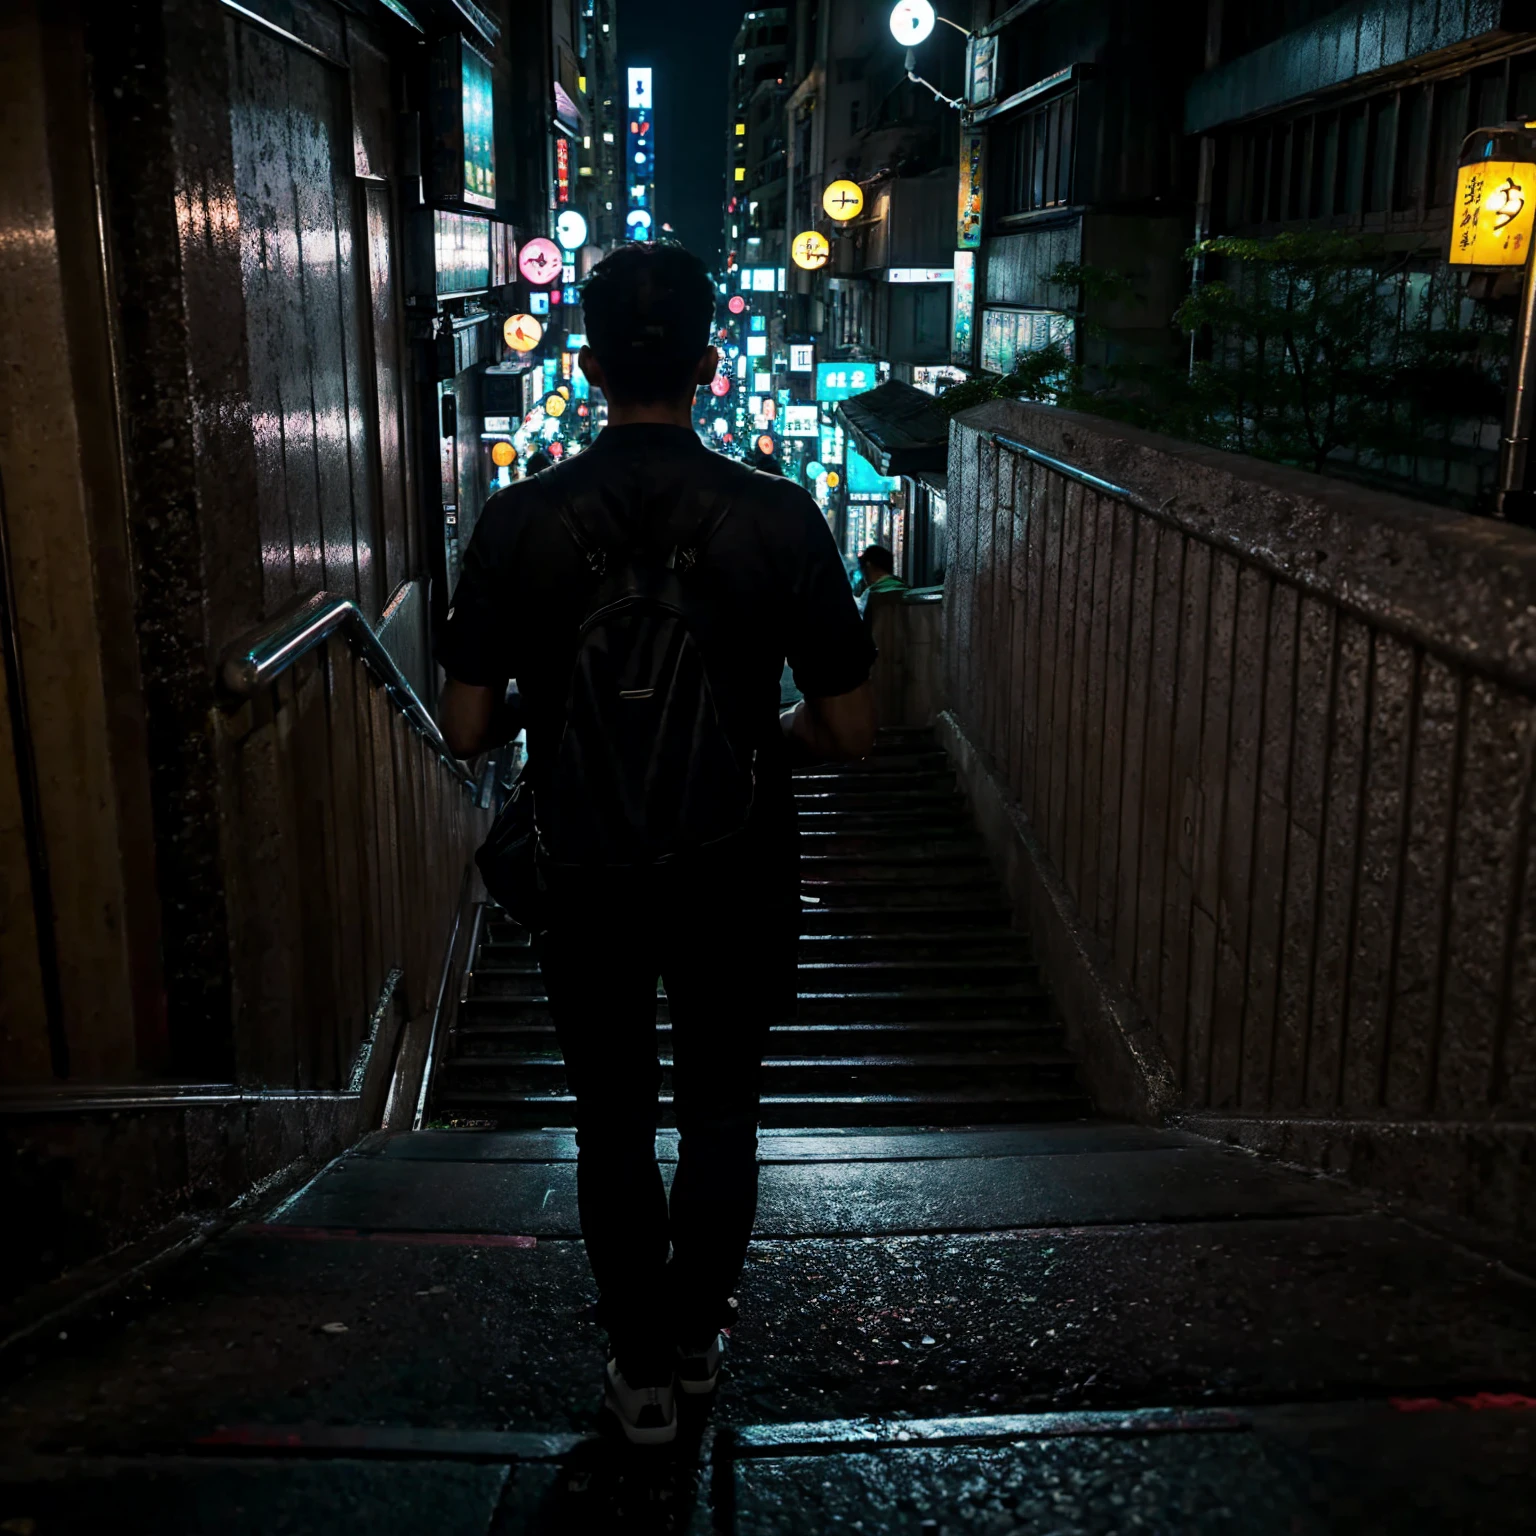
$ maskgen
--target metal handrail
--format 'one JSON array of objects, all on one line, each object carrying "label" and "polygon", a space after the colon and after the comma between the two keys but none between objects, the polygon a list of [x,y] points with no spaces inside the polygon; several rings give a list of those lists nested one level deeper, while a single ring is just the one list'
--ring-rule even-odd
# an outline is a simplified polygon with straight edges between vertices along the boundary
[{"label": "metal handrail", "polygon": [[423,738],[466,789],[477,794],[478,782],[467,766],[450,751],[437,724],[354,600],[319,590],[291,602],[270,621],[229,648],[221,661],[220,676],[227,690],[242,698],[253,697],[302,657],[341,631],[364,665],[384,687],[392,703]]}]

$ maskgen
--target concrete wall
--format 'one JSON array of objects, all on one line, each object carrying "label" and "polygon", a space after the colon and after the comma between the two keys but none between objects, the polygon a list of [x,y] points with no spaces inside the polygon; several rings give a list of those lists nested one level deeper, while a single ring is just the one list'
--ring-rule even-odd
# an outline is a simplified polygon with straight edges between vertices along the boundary
[{"label": "concrete wall", "polygon": [[1324,1164],[1486,1223],[1530,1223],[1536,1104],[1536,778],[1536,536],[1043,407],[998,402],[960,416],[952,428],[945,630],[946,732],[976,796],[996,802],[994,846],[1032,920],[1045,964],[1107,1101],[1123,1112],[1190,1115],[1211,1132]]}]

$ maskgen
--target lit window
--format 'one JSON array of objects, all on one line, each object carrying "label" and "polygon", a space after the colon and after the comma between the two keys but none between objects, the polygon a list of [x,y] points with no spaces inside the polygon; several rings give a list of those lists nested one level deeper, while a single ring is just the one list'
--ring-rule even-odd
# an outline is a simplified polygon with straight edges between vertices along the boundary
[{"label": "lit window", "polygon": [[610,25],[607,23],[602,23],[602,30],[604,33],[608,33],[610,29]]},{"label": "lit window", "polygon": [[744,167],[736,167],[734,173],[734,178],[735,182],[740,183],[744,182],[746,174]]},{"label": "lit window", "polygon": [[735,132],[736,136],[741,137],[745,136],[746,132],[746,123],[737,123],[735,126]]},{"label": "lit window", "polygon": [[585,135],[583,138],[583,148],[589,151],[592,147],[592,140],[590,135]]},{"label": "lit window", "polygon": [[584,95],[587,91],[587,77],[581,74],[578,78],[578,85],[579,91]]},{"label": "lit window", "polygon": [[733,239],[739,238],[739,229],[738,225],[734,224],[731,227],[731,234]]},{"label": "lit window", "polygon": [[738,54],[738,66],[744,65],[746,57],[745,51]]},{"label": "lit window", "polygon": [[615,142],[615,137],[612,131],[605,131],[603,135],[603,141],[606,143],[611,144]]}]

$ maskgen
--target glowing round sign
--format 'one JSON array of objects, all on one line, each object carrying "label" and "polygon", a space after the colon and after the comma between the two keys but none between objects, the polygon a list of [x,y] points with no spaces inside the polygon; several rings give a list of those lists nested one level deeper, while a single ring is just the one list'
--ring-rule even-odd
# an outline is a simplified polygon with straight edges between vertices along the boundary
[{"label": "glowing round sign", "polygon": [[709,386],[712,394],[718,398],[722,398],[729,393],[731,386],[729,379],[723,374],[717,374]]},{"label": "glowing round sign", "polygon": [[932,33],[936,23],[936,14],[930,0],[898,0],[890,15],[890,29],[897,42],[908,48],[923,43]]},{"label": "glowing round sign", "polygon": [[814,460],[806,465],[805,472],[806,477],[813,481],[821,478],[826,472],[825,466],[818,461]]},{"label": "glowing round sign", "polygon": [[826,188],[823,197],[823,209],[835,221],[844,222],[855,218],[862,212],[864,204],[864,193],[857,183],[844,179],[835,181]]},{"label": "glowing round sign", "polygon": [[757,438],[755,445],[758,451],[765,457],[770,457],[774,454],[776,446],[775,440],[771,434],[764,433]]},{"label": "glowing round sign", "polygon": [[838,472],[834,470],[828,472],[826,476],[827,484],[829,488],[836,488],[841,482],[841,478]]},{"label": "glowing round sign", "polygon": [[491,450],[492,463],[498,467],[509,467],[517,461],[517,452],[512,443],[505,441],[498,441],[493,444]]},{"label": "glowing round sign", "polygon": [[559,280],[565,260],[554,242],[544,237],[537,237],[525,244],[520,251],[518,261],[519,269],[523,277],[532,284],[540,286],[552,283]]},{"label": "glowing round sign", "polygon": [[745,312],[747,305],[746,301],[740,294],[730,297],[727,308],[732,315],[739,315]]},{"label": "glowing round sign", "polygon": [[798,234],[792,243],[792,257],[795,265],[804,270],[813,271],[825,266],[830,256],[830,244],[826,236],[814,229]]},{"label": "glowing round sign", "polygon": [[554,441],[549,444],[548,451],[552,459],[557,460],[564,456],[565,449],[564,444],[558,441]]},{"label": "glowing round sign", "polygon": [[652,225],[652,215],[645,209],[634,209],[627,215],[626,224],[632,239],[644,241],[648,239]]},{"label": "glowing round sign", "polygon": [[553,393],[545,399],[544,405],[547,416],[557,418],[564,414],[566,408],[566,399],[558,393]]},{"label": "glowing round sign", "polygon": [[556,238],[560,246],[567,251],[578,251],[586,242],[588,234],[588,226],[586,218],[577,210],[567,208],[558,215],[555,228]]},{"label": "glowing round sign", "polygon": [[530,352],[538,347],[543,337],[543,327],[540,321],[530,314],[520,313],[511,316],[504,322],[503,335],[506,345],[513,350],[522,353]]}]

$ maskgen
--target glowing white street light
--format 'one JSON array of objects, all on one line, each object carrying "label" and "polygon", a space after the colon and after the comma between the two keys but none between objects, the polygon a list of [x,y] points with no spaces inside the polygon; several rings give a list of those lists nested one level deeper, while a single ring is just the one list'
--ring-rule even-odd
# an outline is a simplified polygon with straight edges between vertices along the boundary
[{"label": "glowing white street light", "polygon": [[890,15],[890,29],[896,41],[906,47],[914,47],[926,41],[933,32],[937,18],[931,0],[898,0]]}]

